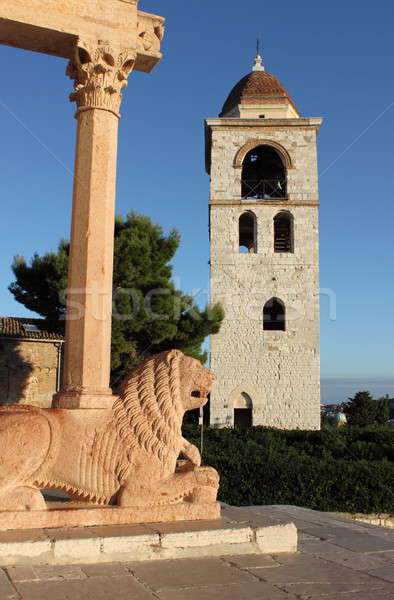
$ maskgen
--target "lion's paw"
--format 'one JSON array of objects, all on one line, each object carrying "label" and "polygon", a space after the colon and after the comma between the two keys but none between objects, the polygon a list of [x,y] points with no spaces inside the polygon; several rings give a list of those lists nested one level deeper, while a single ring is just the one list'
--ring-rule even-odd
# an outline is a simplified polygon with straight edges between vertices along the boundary
[{"label": "lion's paw", "polygon": [[194,488],[191,501],[197,503],[215,503],[217,499],[217,495],[219,486],[219,475],[212,467],[202,467],[194,470],[198,485]]},{"label": "lion's paw", "polygon": [[18,511],[25,510],[46,510],[47,508],[44,498],[39,490],[32,488],[24,487],[8,488],[0,492],[0,510],[7,510]]},{"label": "lion's paw", "polygon": [[219,485],[219,476],[216,470],[211,467],[199,467],[194,470],[195,475],[197,480],[197,483],[201,486],[205,486],[212,487],[217,489]]}]

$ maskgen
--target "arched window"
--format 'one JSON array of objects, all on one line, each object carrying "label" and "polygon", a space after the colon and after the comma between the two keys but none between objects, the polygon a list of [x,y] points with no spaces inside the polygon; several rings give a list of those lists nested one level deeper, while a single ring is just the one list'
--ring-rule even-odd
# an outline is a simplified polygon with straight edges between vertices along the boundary
[{"label": "arched window", "polygon": [[281,157],[277,151],[272,146],[266,145],[262,145],[254,148],[247,153],[243,161],[242,174],[242,187],[241,194],[242,198],[268,199],[275,198],[286,198],[286,170]]},{"label": "arched window", "polygon": [[288,212],[283,211],[277,214],[274,218],[274,251],[278,253],[290,253],[294,252],[293,235],[293,216]]},{"label": "arched window", "polygon": [[242,214],[239,219],[239,251],[246,253],[257,253],[257,222],[255,214],[251,211],[247,211]]},{"label": "arched window", "polygon": [[235,399],[234,405],[234,427],[244,429],[252,427],[253,423],[253,403],[251,397],[247,393],[243,392]]},{"label": "arched window", "polygon": [[285,305],[280,299],[276,298],[272,298],[268,300],[264,307],[263,314],[263,318],[264,330],[269,331],[285,331],[286,324],[285,319]]}]

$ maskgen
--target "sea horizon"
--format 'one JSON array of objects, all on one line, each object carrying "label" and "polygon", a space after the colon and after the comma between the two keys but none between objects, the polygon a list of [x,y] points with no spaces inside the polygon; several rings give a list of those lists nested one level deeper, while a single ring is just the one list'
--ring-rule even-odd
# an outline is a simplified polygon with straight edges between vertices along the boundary
[{"label": "sea horizon", "polygon": [[335,404],[347,401],[349,397],[353,397],[358,391],[369,391],[375,399],[383,397],[387,394],[394,399],[394,376],[368,377],[336,377],[321,377],[321,402],[324,404]]}]

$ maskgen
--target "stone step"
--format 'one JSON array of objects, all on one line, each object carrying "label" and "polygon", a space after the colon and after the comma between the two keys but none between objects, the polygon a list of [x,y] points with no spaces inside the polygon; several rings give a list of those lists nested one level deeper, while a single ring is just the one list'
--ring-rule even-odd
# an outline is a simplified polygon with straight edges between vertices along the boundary
[{"label": "stone step", "polygon": [[96,527],[77,527],[73,528],[8,531],[0,533],[0,566],[25,565],[55,565],[162,560],[168,559],[221,556],[240,554],[273,554],[295,552],[297,548],[297,529],[291,521],[272,519],[265,517],[255,522],[245,521],[241,512],[239,518],[232,515],[214,521],[180,521],[172,523],[161,523]]}]

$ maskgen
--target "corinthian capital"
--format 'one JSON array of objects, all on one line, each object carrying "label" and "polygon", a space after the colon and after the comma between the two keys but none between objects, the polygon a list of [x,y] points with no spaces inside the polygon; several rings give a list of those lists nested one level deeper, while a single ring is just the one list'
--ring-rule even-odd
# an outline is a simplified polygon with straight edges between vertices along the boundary
[{"label": "corinthian capital", "polygon": [[67,75],[74,80],[74,92],[70,96],[70,100],[77,103],[78,109],[91,108],[99,108],[112,111],[118,115],[122,98],[122,89],[127,88],[127,79],[134,67],[135,61],[135,53],[129,49],[116,48],[104,42],[96,44],[88,43],[78,40],[67,68]]}]

